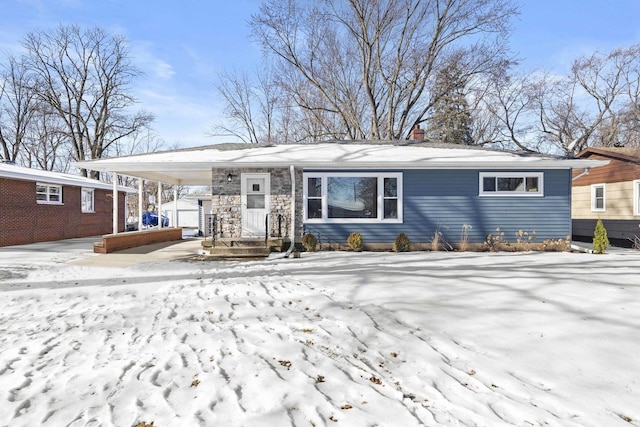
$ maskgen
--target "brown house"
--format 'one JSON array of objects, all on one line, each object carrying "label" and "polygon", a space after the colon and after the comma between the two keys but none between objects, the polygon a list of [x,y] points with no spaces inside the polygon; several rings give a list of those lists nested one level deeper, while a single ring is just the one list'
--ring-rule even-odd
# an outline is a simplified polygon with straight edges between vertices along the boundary
[{"label": "brown house", "polygon": [[[99,235],[111,233],[113,228],[113,188],[110,184],[79,176],[31,169],[7,163],[0,163],[0,247],[38,242]],[[123,231],[125,227],[125,193],[136,191],[123,187],[118,187],[119,199],[118,211],[122,213],[118,220],[118,229]]]},{"label": "brown house", "polygon": [[631,246],[640,233],[640,149],[611,147],[612,148],[589,148],[579,153],[577,157],[594,160],[608,160],[609,164],[592,170],[587,174],[574,173],[572,185],[572,212],[573,236],[575,240],[592,241],[595,225],[598,219],[602,220],[611,243],[618,246]]}]

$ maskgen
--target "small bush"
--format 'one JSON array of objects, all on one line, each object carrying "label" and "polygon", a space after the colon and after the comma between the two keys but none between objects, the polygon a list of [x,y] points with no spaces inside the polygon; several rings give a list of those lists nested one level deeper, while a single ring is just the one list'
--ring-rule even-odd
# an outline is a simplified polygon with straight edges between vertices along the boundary
[{"label": "small bush", "polygon": [[504,238],[504,231],[503,233],[499,227],[496,230],[497,234],[488,234],[486,241],[483,243],[483,247],[487,250],[491,252],[496,252],[500,251],[503,246],[510,244]]},{"label": "small bush", "polygon": [[516,250],[520,250],[529,251],[536,236],[536,231],[534,230],[530,233],[522,230],[518,230],[515,234],[516,238]]},{"label": "small bush", "polygon": [[542,250],[548,252],[562,252],[569,251],[571,248],[570,236],[568,236],[564,239],[548,239],[543,241],[542,246]]},{"label": "small bush", "polygon": [[602,219],[598,219],[594,232],[593,243],[593,249],[596,254],[603,254],[609,245],[609,241],[608,239],[607,232],[601,220]]},{"label": "small bush", "polygon": [[358,252],[362,250],[363,244],[363,239],[360,233],[356,232],[352,232],[348,237],[347,239],[347,243],[352,250]]},{"label": "small bush", "polygon": [[440,239],[442,235],[439,230],[436,230],[432,239],[431,244],[431,250],[434,251],[438,251],[440,248]]},{"label": "small bush", "polygon": [[318,241],[316,237],[311,233],[307,233],[302,236],[301,242],[306,251],[311,252],[317,251],[316,250],[318,244]]},{"label": "small bush", "polygon": [[396,238],[393,245],[393,251],[396,252],[407,252],[411,251],[411,245],[410,240],[406,234],[402,233],[400,233]]},{"label": "small bush", "polygon": [[468,248],[469,230],[473,227],[469,224],[463,224],[462,229],[461,239],[459,245],[459,250],[465,252]]}]

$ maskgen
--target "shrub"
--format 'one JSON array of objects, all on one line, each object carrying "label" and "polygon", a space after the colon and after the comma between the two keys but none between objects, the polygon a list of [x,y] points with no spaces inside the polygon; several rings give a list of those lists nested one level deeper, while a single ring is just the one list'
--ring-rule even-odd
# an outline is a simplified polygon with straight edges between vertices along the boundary
[{"label": "shrub", "polygon": [[473,227],[469,224],[463,224],[462,229],[461,242],[460,240],[459,246],[459,250],[462,251],[466,251],[468,248],[469,230]]},{"label": "shrub", "polygon": [[410,240],[406,234],[402,233],[400,233],[396,238],[393,245],[393,251],[396,252],[409,252],[411,249],[411,245]]},{"label": "shrub", "polygon": [[306,251],[311,252],[317,251],[316,250],[318,242],[317,238],[311,233],[307,233],[302,236],[301,242]]},{"label": "shrub", "polygon": [[516,238],[516,250],[520,250],[529,251],[531,248],[533,240],[535,240],[536,232],[534,229],[531,233],[522,230],[518,230],[515,234]]},{"label": "shrub", "polygon": [[434,251],[438,251],[440,248],[440,239],[442,235],[439,230],[436,230],[432,239],[431,244],[431,250]]},{"label": "shrub", "polygon": [[542,246],[542,250],[549,252],[560,252],[569,251],[571,248],[570,236],[568,236],[564,239],[548,239],[543,241]]},{"label": "shrub", "polygon": [[593,249],[596,254],[603,254],[609,245],[609,241],[607,236],[607,232],[601,220],[602,219],[598,219],[594,232],[593,243]]},{"label": "shrub", "polygon": [[497,234],[489,234],[486,240],[483,244],[483,247],[487,250],[491,252],[499,252],[503,245],[508,245],[508,241],[504,240],[504,232],[501,231],[499,227],[496,230]]},{"label": "shrub", "polygon": [[357,252],[361,251],[363,246],[363,240],[361,234],[357,232],[353,232],[348,236],[347,241],[348,244],[351,249]]}]

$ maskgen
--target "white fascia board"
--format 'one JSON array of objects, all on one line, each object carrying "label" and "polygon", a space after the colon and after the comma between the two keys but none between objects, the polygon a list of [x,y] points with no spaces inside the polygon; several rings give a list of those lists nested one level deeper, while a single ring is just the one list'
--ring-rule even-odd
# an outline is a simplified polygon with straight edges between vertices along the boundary
[{"label": "white fascia board", "polygon": [[[113,190],[112,184],[99,181],[79,176],[68,175],[45,171],[34,170],[20,167],[20,169],[29,169],[27,170],[12,170],[0,169],[0,177],[21,180],[51,184],[98,189]],[[138,190],[123,186],[118,186],[118,192],[134,193]]]},{"label": "white fascia board", "polygon": [[[287,168],[291,166],[306,169],[341,169],[345,170],[354,169],[393,170],[404,169],[516,169],[520,170],[533,169],[580,169],[604,166],[610,161],[575,159],[525,158],[527,159],[491,159],[463,161],[457,160],[441,160],[409,162],[390,161],[386,162],[325,162],[316,160],[302,161],[298,160],[288,161],[250,161],[234,160],[203,162],[178,161],[166,162],[159,161],[153,162],[128,162],[103,160],[98,163],[88,162],[79,162],[75,164],[79,167],[105,172],[111,172],[134,177],[147,176],[143,179],[152,179],[168,183],[181,184],[180,180],[176,178],[175,172],[206,173],[214,169],[271,168]],[[148,178],[151,174],[156,178]]]}]

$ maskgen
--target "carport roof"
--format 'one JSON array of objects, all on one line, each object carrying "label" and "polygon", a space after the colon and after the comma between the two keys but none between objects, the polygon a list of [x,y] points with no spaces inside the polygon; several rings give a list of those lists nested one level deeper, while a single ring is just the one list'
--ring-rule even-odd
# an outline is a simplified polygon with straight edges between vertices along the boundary
[{"label": "carport roof", "polygon": [[256,144],[225,144],[89,161],[77,162],[77,167],[104,172],[111,172],[144,179],[182,185],[210,185],[212,169],[228,169],[294,167],[306,170],[361,170],[365,169],[386,170],[413,169],[473,169],[502,170],[581,169],[606,165],[606,161],[566,158],[505,151],[489,150],[481,148],[448,144],[420,143],[409,141],[333,141],[310,144],[288,144],[278,145]]}]

